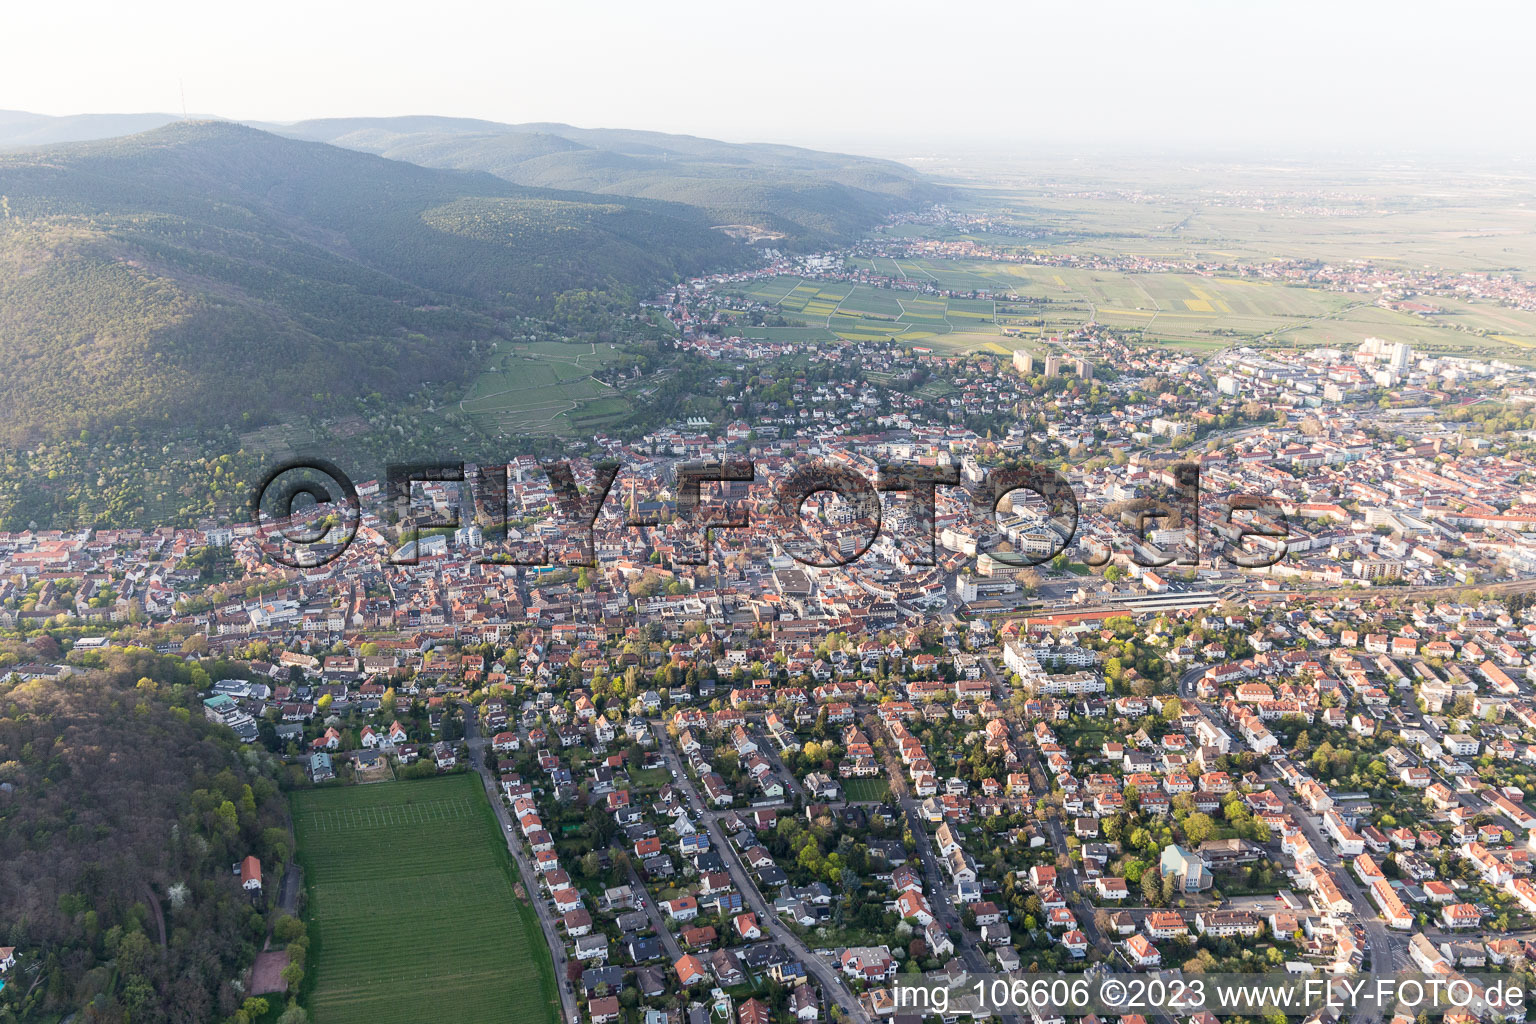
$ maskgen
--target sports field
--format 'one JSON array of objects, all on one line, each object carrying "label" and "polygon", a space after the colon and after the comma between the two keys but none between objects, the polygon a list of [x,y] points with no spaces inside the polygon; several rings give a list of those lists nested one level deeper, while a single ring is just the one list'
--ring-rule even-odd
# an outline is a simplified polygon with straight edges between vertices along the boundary
[{"label": "sports field", "polygon": [[531,908],[519,900],[514,889],[515,869],[478,777],[467,774],[426,780],[297,792],[291,798],[300,860],[305,870],[313,984],[306,1003],[317,1024],[560,1024],[553,966]]},{"label": "sports field", "polygon": [[842,781],[846,799],[852,802],[884,802],[889,795],[889,781],[883,777],[850,778]]},{"label": "sports field", "polygon": [[515,345],[501,355],[474,381],[459,406],[476,418],[489,431],[507,436],[556,435],[593,432],[626,416],[631,404],[618,390],[591,375],[615,359],[619,352],[609,344],[568,344],[552,340]]}]

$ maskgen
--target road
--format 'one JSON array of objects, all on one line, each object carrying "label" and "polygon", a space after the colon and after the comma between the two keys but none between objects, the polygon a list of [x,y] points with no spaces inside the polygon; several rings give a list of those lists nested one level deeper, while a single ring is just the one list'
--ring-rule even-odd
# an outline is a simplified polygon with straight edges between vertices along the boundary
[{"label": "road", "polygon": [[754,738],[760,738],[759,749],[774,768],[776,772],[785,783],[790,793],[806,802],[812,802],[798,777],[784,763],[774,740],[765,731]]},{"label": "road", "polygon": [[961,915],[953,900],[940,869],[941,860],[926,829],[919,805],[906,781],[905,774],[892,749],[894,745],[888,738],[883,751],[885,767],[893,796],[898,801],[917,846],[917,854],[922,866],[926,894],[929,898],[930,906],[942,927],[960,932],[962,939],[958,953],[972,972],[985,973],[991,970],[982,953],[982,941],[979,933],[964,928]]},{"label": "road", "polygon": [[[1276,773],[1266,765],[1266,773],[1260,772],[1284,803],[1287,811],[1306,835],[1324,866],[1329,868],[1341,891],[1354,907],[1350,916],[1364,928],[1370,945],[1370,976],[1378,981],[1388,978],[1396,971],[1407,967],[1406,943],[1388,929],[1353,874],[1338,857],[1316,821],[1301,807]],[[1379,1016],[1361,1008],[1353,1017],[1356,1022],[1377,1020]]]},{"label": "road", "polygon": [[297,916],[298,910],[298,897],[302,887],[303,870],[296,860],[291,860],[284,871],[278,902],[279,908],[282,912],[291,916]]},{"label": "road", "polygon": [[469,748],[471,765],[481,777],[503,837],[517,865],[524,890],[536,914],[554,965],[556,986],[561,1000],[564,1020],[579,1024],[579,1010],[575,996],[566,979],[567,962],[566,945],[559,932],[553,911],[543,897],[537,873],[527,855],[520,832],[514,831],[511,813],[500,796],[497,781],[485,763],[484,754],[488,741],[479,731],[474,708],[463,703],[466,742]]},{"label": "road", "polygon": [[842,980],[840,969],[815,953],[776,916],[745,869],[734,846],[728,842],[719,820],[720,812],[706,808],[662,722],[654,719],[651,724],[660,749],[696,817],[705,824],[713,845],[719,852],[736,887],[742,894],[749,909],[755,913],[765,936],[781,944],[801,960],[810,976],[817,981],[826,997],[834,1000],[849,1018],[861,1024],[870,1024],[870,1017]]},{"label": "road", "polygon": [[[1071,866],[1070,849],[1067,843],[1061,819],[1053,814],[1044,818],[1050,841],[1058,863],[1070,866],[1058,869],[1057,887],[1077,919],[1079,928],[1111,971],[1115,973],[1130,973],[1129,965],[1117,955],[1114,940],[1101,932],[1095,919],[1096,907],[1083,896],[1084,883],[1075,867]],[[1043,794],[1051,793],[1052,787],[1037,748],[1028,735],[1023,735],[1025,723],[1018,714],[1010,709],[1004,714],[1015,733],[1013,738],[1021,753],[1021,758],[1030,777],[1032,790]],[[983,656],[980,661],[994,688],[994,695],[1006,707],[1007,688],[1003,684],[1001,675],[991,658]],[[1174,1017],[1166,1013],[1150,1012],[1146,1016],[1160,1024],[1176,1024]]]},{"label": "road", "polygon": [[[1392,932],[1378,914],[1376,908],[1350,869],[1336,854],[1332,843],[1322,830],[1321,821],[1300,804],[1279,774],[1266,759],[1261,765],[1260,775],[1283,804],[1286,812],[1306,836],[1324,867],[1328,868],[1353,908],[1350,915],[1364,930],[1370,945],[1371,977],[1381,979],[1407,966],[1406,937]],[[1223,725],[1211,705],[1194,697],[1194,686],[1205,670],[1204,665],[1196,665],[1183,672],[1178,682],[1178,693],[1194,704],[1202,717],[1215,726]],[[1363,1022],[1375,1019],[1375,1015],[1363,1009],[1354,1014],[1354,1021]]]},{"label": "road", "polygon": [[[894,746],[887,735],[883,756],[892,796],[897,799],[917,846],[917,855],[921,862],[925,892],[940,926],[961,935],[956,951],[968,969],[976,975],[994,972],[983,951],[985,947],[979,933],[966,927],[941,872],[941,860],[926,829],[917,801],[907,783],[905,774],[893,751]],[[1020,1019],[1015,1015],[999,1015],[1004,1024],[1014,1024]]]},{"label": "road", "polygon": [[1186,670],[1180,677],[1177,684],[1178,695],[1182,698],[1190,700],[1196,700],[1195,685],[1209,667],[1203,663],[1199,663]]},{"label": "road", "polygon": [[643,898],[643,907],[650,921],[651,927],[657,933],[673,964],[682,957],[683,952],[675,936],[668,928],[656,906],[656,902],[650,895],[643,881],[631,861],[628,865],[628,873],[633,890]]}]

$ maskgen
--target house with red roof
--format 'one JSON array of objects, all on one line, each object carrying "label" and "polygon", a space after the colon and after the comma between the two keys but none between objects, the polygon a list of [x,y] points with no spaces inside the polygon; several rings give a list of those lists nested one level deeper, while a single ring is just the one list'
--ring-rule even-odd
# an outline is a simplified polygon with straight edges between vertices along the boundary
[{"label": "house with red roof", "polygon": [[691,954],[685,954],[675,962],[674,969],[681,985],[686,988],[706,982],[709,977],[701,961]]}]

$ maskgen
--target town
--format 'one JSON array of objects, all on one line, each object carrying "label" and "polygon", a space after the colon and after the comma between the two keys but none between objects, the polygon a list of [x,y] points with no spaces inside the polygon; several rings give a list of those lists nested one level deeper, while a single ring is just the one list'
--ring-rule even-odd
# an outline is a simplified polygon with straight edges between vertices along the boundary
[{"label": "town", "polygon": [[344,4],[144,10],[81,18],[78,4],[13,4],[0,109],[0,1024],[1183,1024],[1525,1024],[1536,985],[1536,138],[1510,115],[1530,93],[1530,5],[1035,4],[883,5],[782,1],[761,5],[469,4],[361,19]]},{"label": "town", "polygon": [[[1536,758],[1536,489],[1528,464],[1536,387],[1520,367],[1417,354],[1400,342],[1277,356],[1236,346],[1203,361],[1091,329],[1052,339],[1045,354],[945,356],[874,343],[772,350],[710,326],[721,280],[665,297],[691,345],[723,364],[752,359],[753,374],[721,373],[733,419],[677,425],[629,443],[601,436],[569,463],[591,536],[561,528],[559,487],[536,459],[409,484],[403,503],[368,481],[349,525],[328,504],[294,512],[281,533],[230,520],[181,529],[30,531],[0,535],[0,625],[34,639],[0,655],[0,674],[57,681],[139,647],[202,667],[204,717],[281,760],[295,789],[358,793],[395,779],[479,775],[549,958],[562,1015],[573,1024],[906,1020],[892,993],[899,975],[943,976],[957,990],[987,971],[1285,971],[1333,975],[1519,971],[1536,956],[1536,815],[1528,807]],[[1255,569],[1210,558],[1200,535],[1239,494],[1262,495],[1269,558]],[[897,461],[928,474],[931,503],[893,489],[859,502],[823,489],[778,493],[810,461],[872,481]],[[1055,460],[1076,496],[1074,532],[1041,493],[993,486],[992,471],[1019,459]],[[682,500],[682,474],[706,461],[750,460],[752,477],[698,481],[697,503]],[[253,892],[294,866],[246,858]],[[785,540],[803,531],[834,558],[818,564]],[[285,564],[275,553],[301,533],[312,557]],[[1180,464],[1199,470],[1198,501],[1180,491]]]}]

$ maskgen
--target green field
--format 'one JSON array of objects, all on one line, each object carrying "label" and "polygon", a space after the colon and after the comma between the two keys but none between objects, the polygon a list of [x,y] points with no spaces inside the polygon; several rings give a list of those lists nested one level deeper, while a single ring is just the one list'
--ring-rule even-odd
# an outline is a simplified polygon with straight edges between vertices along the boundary
[{"label": "green field", "polygon": [[477,419],[489,431],[507,436],[554,435],[595,432],[624,418],[630,412],[630,402],[616,389],[591,375],[620,355],[613,346],[605,344],[566,344],[554,340],[515,345],[500,356],[472,384],[459,406]]},{"label": "green field", "polygon": [[[1031,343],[1027,338],[1006,336],[1003,327],[1013,325],[1014,316],[1002,314],[991,300],[975,300],[925,295],[909,290],[840,282],[824,282],[794,277],[777,277],[751,283],[736,292],[745,298],[770,305],[798,325],[787,327],[740,327],[745,336],[788,342],[896,340],[908,344],[955,350],[986,349],[1002,354]],[[888,269],[896,261],[882,260]]]},{"label": "green field", "polygon": [[970,238],[993,245],[1075,255],[1136,255],[1158,258],[1256,262],[1293,257],[1335,263],[1362,260],[1388,265],[1481,271],[1536,268],[1536,215],[1528,172],[1484,165],[1462,167],[1344,162],[1232,163],[1193,170],[1187,160],[1152,156],[1118,158],[1089,166],[1077,163],[1065,174],[1059,157],[1042,155],[977,169],[965,177],[967,188],[948,205],[965,213],[981,213],[1029,233],[1028,241],[1005,234],[958,232],[937,225],[907,224],[887,228],[887,235],[921,238]]},{"label": "green field", "polygon": [[[1536,311],[1437,294],[1425,300],[1443,311],[1423,316],[1376,307],[1375,292],[1322,292],[1275,281],[1157,271],[1133,273],[1088,268],[1093,261],[1134,257],[1157,261],[1259,266],[1284,258],[1314,261],[1337,268],[1364,261],[1386,270],[1530,274],[1536,267],[1536,213],[1529,175],[1504,168],[1351,164],[1346,162],[1225,164],[1194,169],[1180,159],[1122,158],[1075,166],[1065,174],[1057,157],[1039,156],[969,171],[957,180],[962,192],[948,205],[963,215],[982,215],[1003,230],[919,223],[891,225],[888,236],[966,241],[1035,258],[1039,266],[957,260],[866,258],[860,264],[888,276],[958,289],[987,288],[989,282],[1023,280],[1019,294],[1051,300],[1044,319],[1047,332],[1071,326],[1089,317],[1154,342],[1202,351],[1242,344],[1263,347],[1352,346],[1368,336],[1407,342],[1420,352],[1533,363],[1536,352]],[[1066,259],[1083,261],[1079,266],[1051,267]]]},{"label": "green field", "polygon": [[312,983],[307,1005],[316,1024],[414,1024],[426,1020],[447,1024],[560,1024],[554,969],[532,909],[515,894],[516,871],[478,776],[467,774],[428,780],[295,792],[291,799],[300,858],[306,874]]},{"label": "green field", "polygon": [[867,777],[863,778],[851,778],[843,780],[843,787],[847,800],[854,802],[884,802],[889,795],[889,781],[883,777]]},{"label": "green field", "polygon": [[1407,341],[1418,351],[1531,361],[1536,352],[1536,313],[1493,305],[1440,301],[1444,314],[1418,316],[1376,306],[1371,295],[1348,294],[1255,279],[1182,273],[1142,273],[986,261],[857,257],[846,260],[853,267],[951,291],[985,292],[987,299],[944,297],[896,287],[779,277],[751,283],[739,291],[744,297],[771,305],[801,326],[743,328],[745,334],[782,341],[889,340],[954,352],[978,351],[1004,355],[1020,347],[1036,347],[1034,340],[1094,322],[1157,343],[1203,352],[1242,344],[1263,347],[1353,347],[1368,336]]},{"label": "green field", "polygon": [[[1189,274],[1135,273],[982,261],[868,259],[856,262],[883,274],[898,266],[909,280],[926,280],[943,289],[990,292],[997,310],[995,317],[983,319],[981,304],[974,300],[949,299],[946,317],[953,324],[956,312],[973,317],[969,330],[990,323],[1005,325],[1013,322],[1028,333],[1065,331],[1091,321],[1122,330],[1140,333],[1149,340],[1186,344],[1208,342],[1227,345],[1233,333],[1252,339],[1289,330],[1316,318],[1334,316],[1352,304],[1349,296],[1283,285]],[[1044,321],[1042,328],[1029,327],[1030,321]],[[925,297],[916,301],[946,302]]]}]

